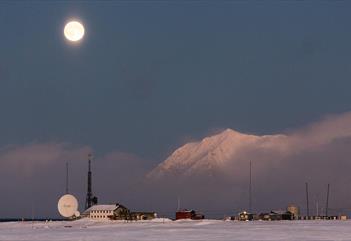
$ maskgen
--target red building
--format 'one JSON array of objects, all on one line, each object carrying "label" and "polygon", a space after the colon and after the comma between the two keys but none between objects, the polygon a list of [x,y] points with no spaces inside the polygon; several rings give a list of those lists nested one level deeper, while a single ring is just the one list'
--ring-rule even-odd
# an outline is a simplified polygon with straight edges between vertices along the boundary
[{"label": "red building", "polygon": [[186,210],[180,210],[176,212],[176,220],[183,219],[187,219],[198,220],[206,218],[204,216],[204,215],[198,213],[197,214],[195,210],[190,210],[184,209]]}]

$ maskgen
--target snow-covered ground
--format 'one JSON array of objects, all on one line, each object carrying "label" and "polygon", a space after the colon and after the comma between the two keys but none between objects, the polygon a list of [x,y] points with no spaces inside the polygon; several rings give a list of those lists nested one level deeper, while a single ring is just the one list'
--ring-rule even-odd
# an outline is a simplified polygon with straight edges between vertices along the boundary
[{"label": "snow-covered ground", "polygon": [[87,220],[81,220],[72,222],[35,222],[37,223],[24,222],[0,223],[0,241],[38,241],[60,240],[71,241],[88,241],[92,240],[111,241],[135,241],[139,240],[148,241],[185,241],[201,241],[211,240],[222,241],[230,241],[267,240],[302,241],[309,240],[313,241],[322,240],[351,240],[351,221],[299,221],[247,222],[208,220],[194,221],[178,221],[160,220],[144,222],[135,222],[131,223],[119,222],[95,222]]}]

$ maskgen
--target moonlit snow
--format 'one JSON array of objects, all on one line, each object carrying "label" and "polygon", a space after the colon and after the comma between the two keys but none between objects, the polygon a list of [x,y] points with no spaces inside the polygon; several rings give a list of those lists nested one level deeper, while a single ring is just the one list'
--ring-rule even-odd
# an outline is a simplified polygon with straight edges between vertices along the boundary
[{"label": "moonlit snow", "polygon": [[149,241],[165,240],[170,241],[201,241],[211,240],[226,241],[270,240],[299,241],[337,240],[341,241],[351,240],[351,221],[278,221],[266,222],[262,221],[248,222],[210,220],[192,221],[174,221],[158,219],[151,221],[126,223],[121,221],[113,221],[97,222],[86,220],[82,220],[71,222],[33,222],[0,223],[0,241],[22,241],[73,240],[81,240],[88,241],[92,240],[111,241],[136,241],[140,240]]}]

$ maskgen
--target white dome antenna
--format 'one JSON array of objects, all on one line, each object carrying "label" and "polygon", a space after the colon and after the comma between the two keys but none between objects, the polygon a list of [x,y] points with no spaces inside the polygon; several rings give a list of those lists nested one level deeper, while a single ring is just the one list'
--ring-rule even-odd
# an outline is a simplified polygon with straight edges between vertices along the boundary
[{"label": "white dome antenna", "polygon": [[58,204],[58,210],[61,216],[68,218],[72,217],[77,214],[78,208],[78,202],[76,198],[73,195],[69,194],[65,194],[59,199]]}]

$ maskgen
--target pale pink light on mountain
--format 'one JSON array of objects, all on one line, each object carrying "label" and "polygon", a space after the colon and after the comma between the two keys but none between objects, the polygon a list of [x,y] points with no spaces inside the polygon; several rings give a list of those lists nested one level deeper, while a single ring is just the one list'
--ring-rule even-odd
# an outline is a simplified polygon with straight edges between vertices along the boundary
[{"label": "pale pink light on mountain", "polygon": [[209,175],[212,173],[229,173],[235,175],[240,175],[239,167],[243,167],[243,163],[253,160],[263,169],[268,168],[276,162],[280,162],[288,158],[293,155],[297,155],[305,151],[315,151],[323,149],[324,146],[340,138],[351,137],[351,113],[345,113],[345,114],[329,117],[321,121],[287,134],[261,135],[251,135],[238,132],[234,130],[228,129],[218,134],[202,139],[201,141],[188,143],[174,151],[165,161],[160,164],[146,176],[150,178],[160,178],[169,176],[184,177],[196,175]]}]

